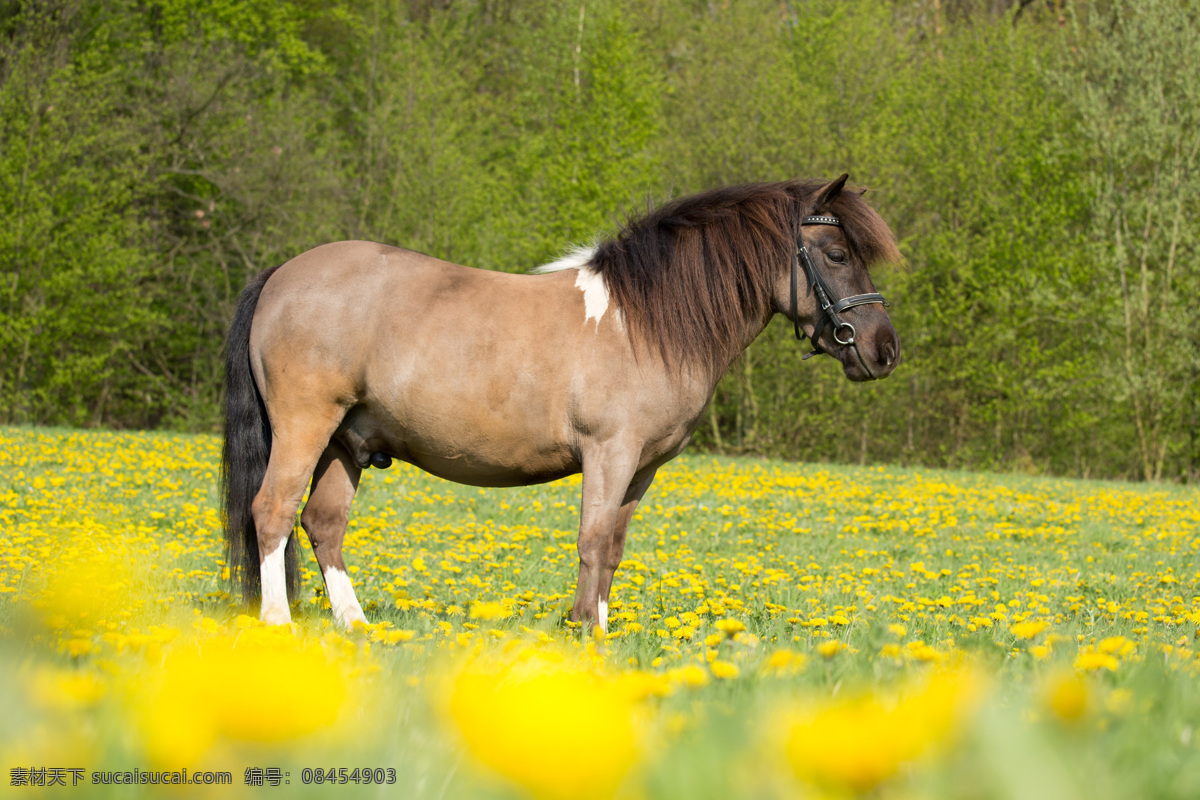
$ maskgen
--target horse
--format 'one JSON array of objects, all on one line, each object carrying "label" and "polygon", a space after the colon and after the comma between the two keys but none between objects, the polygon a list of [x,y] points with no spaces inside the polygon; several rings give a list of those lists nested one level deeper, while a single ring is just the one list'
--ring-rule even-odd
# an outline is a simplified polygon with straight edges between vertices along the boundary
[{"label": "horse", "polygon": [[722,374],[778,313],[791,319],[797,339],[810,338],[813,350],[836,358],[850,381],[876,380],[892,373],[900,358],[900,342],[867,266],[901,260],[891,228],[842,177],[832,181],[805,179],[724,187],[677,199],[625,222],[616,234],[526,274],[473,269],[401,248],[359,240],[321,245],[254,277],[240,294],[226,345],[225,428],[222,476],[228,566],[248,606],[260,598],[260,620],[285,625],[300,584],[294,521],[307,488],[310,494],[299,518],[313,548],[336,624],[347,628],[366,620],[343,561],[342,544],[361,471],[400,459],[447,480],[483,487],[530,485],[582,472],[577,581],[570,620],[605,631],[612,579],[621,562],[630,519],[660,466],[682,452],[700,421]]}]

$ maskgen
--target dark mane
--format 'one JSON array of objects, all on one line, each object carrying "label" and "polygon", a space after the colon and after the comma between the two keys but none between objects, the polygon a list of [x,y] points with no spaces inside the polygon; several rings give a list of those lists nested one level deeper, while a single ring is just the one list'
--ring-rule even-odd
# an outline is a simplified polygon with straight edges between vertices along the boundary
[{"label": "dark mane", "polygon": [[601,275],[628,325],[636,348],[641,341],[656,349],[669,366],[702,368],[712,375],[720,374],[741,349],[748,324],[769,315],[773,285],[782,265],[791,262],[800,217],[820,211],[840,217],[848,243],[865,265],[897,262],[901,259],[892,231],[858,192],[845,190],[823,209],[812,208],[815,195],[827,182],[818,179],[722,187],[673,201],[643,217],[629,220],[616,236],[599,244],[589,266]]}]

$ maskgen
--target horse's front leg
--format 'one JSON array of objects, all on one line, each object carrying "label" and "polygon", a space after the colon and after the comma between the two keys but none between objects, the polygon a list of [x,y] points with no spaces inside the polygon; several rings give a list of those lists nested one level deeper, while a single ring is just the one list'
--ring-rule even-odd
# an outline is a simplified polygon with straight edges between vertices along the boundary
[{"label": "horse's front leg", "polygon": [[637,480],[628,487],[620,509],[610,544],[607,558],[601,576],[598,605],[598,625],[607,633],[608,604],[615,573],[622,561],[628,527],[639,502],[653,481],[655,474],[653,470],[648,476]]},{"label": "horse's front leg", "polygon": [[578,549],[580,562],[578,579],[571,619],[589,627],[601,622],[599,602],[604,601],[606,612],[607,596],[600,595],[604,572],[609,561],[612,542],[630,487],[639,453],[637,448],[615,443],[609,443],[585,452],[583,460],[583,480]]}]

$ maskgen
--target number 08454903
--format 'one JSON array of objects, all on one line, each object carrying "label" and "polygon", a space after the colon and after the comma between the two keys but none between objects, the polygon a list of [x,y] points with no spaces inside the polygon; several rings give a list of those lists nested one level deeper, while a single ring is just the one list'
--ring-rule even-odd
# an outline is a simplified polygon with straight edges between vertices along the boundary
[{"label": "number 08454903", "polygon": [[301,773],[302,784],[394,784],[396,780],[396,772],[394,768],[373,768],[365,767],[350,769],[344,767],[340,768],[304,768]]}]

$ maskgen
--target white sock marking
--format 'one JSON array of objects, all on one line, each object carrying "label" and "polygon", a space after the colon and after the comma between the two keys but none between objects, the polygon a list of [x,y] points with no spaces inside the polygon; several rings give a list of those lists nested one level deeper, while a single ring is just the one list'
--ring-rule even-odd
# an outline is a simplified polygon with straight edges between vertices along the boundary
[{"label": "white sock marking", "polygon": [[267,555],[260,564],[260,579],[262,592],[260,620],[268,624],[289,624],[291,619],[286,590],[285,552],[288,540],[284,539],[274,552]]},{"label": "white sock marking", "polygon": [[335,622],[345,628],[350,628],[355,621],[366,622],[365,615],[357,599],[350,579],[347,573],[335,567],[331,566],[324,571],[324,577],[327,593],[330,601]]},{"label": "white sock marking", "polygon": [[598,602],[598,619],[600,628],[607,634],[608,605],[607,601],[600,599]]}]

